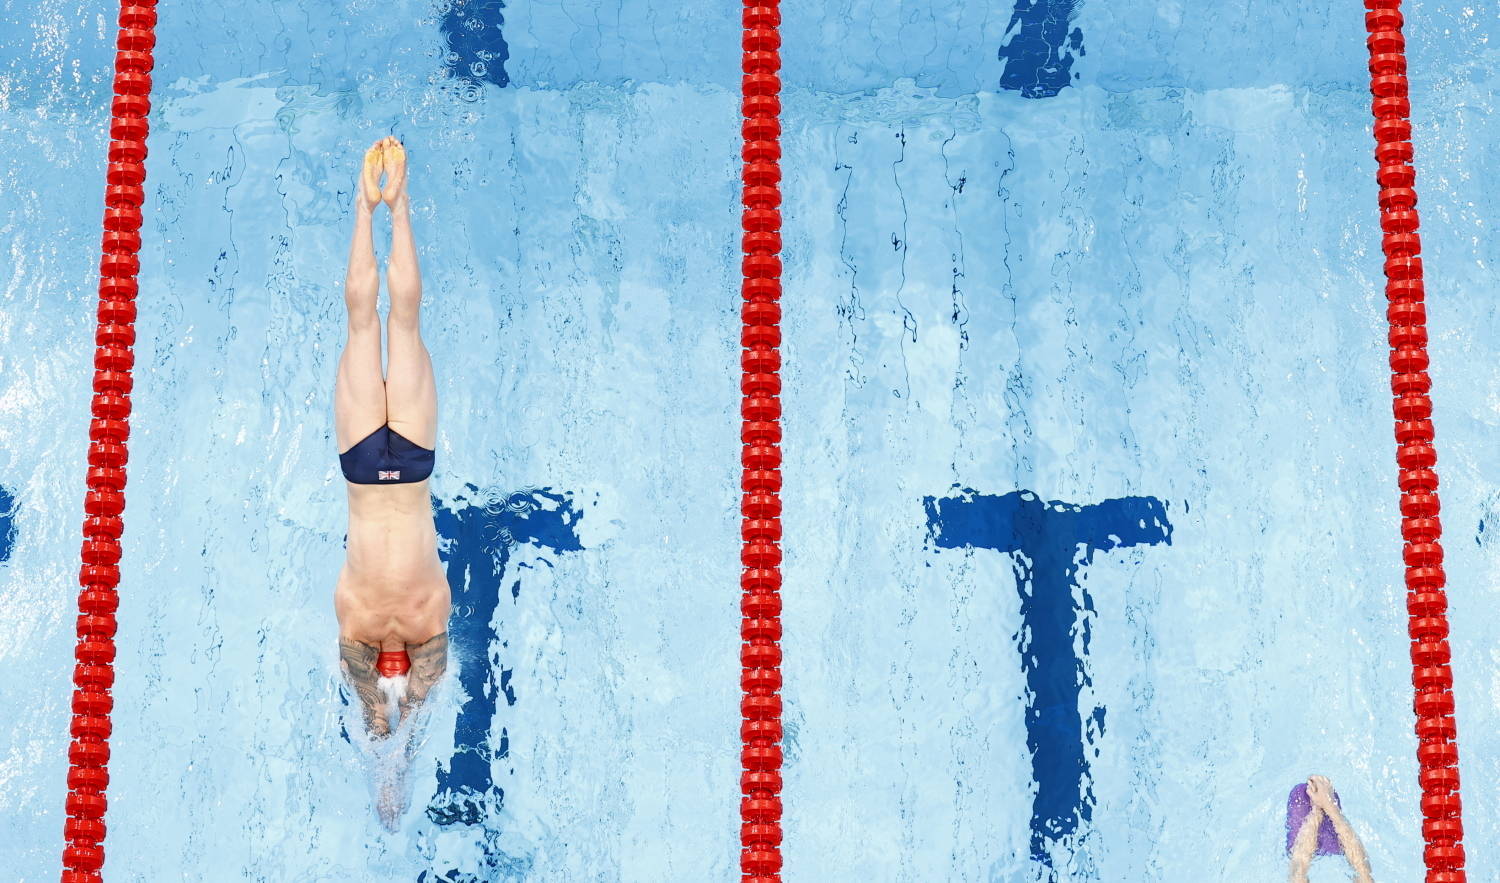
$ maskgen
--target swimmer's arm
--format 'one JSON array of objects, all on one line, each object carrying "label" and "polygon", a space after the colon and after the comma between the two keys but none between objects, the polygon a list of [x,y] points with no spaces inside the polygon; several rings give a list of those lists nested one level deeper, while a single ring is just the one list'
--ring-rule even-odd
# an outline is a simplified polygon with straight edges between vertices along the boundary
[{"label": "swimmer's arm", "polygon": [[374,737],[387,735],[390,730],[385,701],[378,685],[379,676],[376,665],[379,653],[379,647],[340,637],[340,654],[345,677],[357,695],[363,710],[366,727]]},{"label": "swimmer's arm", "polygon": [[448,637],[446,632],[441,632],[420,645],[408,645],[407,653],[410,661],[407,693],[400,704],[403,718],[417,705],[424,701],[430,691],[442,677],[446,670],[448,653]]}]

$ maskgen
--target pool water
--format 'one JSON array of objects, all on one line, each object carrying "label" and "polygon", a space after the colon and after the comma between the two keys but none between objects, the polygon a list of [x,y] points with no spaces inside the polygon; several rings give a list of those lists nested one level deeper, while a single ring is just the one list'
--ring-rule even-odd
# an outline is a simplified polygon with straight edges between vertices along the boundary
[{"label": "pool water", "polygon": [[[220,5],[161,0],[153,100],[105,873],[109,880],[707,881],[738,874],[738,10],[684,0],[256,0]],[[1330,776],[1381,880],[1419,880],[1421,845],[1362,7],[1053,0],[837,0],[784,8],[786,880],[792,881],[1245,881],[1283,878],[1286,792],[1312,772]],[[0,635],[8,722],[0,727],[0,863],[22,881],[54,880],[59,869],[90,351],[115,7],[95,0],[0,1]],[[433,508],[454,598],[454,673],[411,770],[412,808],[395,834],[379,827],[367,766],[346,732],[331,599],[346,523],[330,415],[355,169],[362,149],[388,133],[406,141],[441,406]],[[1492,296],[1500,141],[1493,101],[1495,17],[1451,0],[1421,0],[1406,8],[1470,864],[1476,880],[1500,861],[1500,662],[1499,569],[1500,318]],[[1341,865],[1321,859],[1314,880],[1346,879]]]}]

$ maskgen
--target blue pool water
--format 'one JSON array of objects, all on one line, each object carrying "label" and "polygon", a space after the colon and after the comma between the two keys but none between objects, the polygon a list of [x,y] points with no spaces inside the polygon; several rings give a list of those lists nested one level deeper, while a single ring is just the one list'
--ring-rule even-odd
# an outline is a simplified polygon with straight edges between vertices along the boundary
[{"label": "blue pool water", "polygon": [[[264,0],[210,5],[161,0],[151,139],[106,871],[110,880],[702,881],[734,879],[738,838],[738,9],[688,1]],[[785,8],[786,374],[786,878],[790,881],[1247,881],[1285,876],[1283,801],[1308,773],[1330,775],[1382,881],[1420,879],[1420,837],[1361,7],[1047,0],[836,0]],[[24,882],[57,878],[113,6],[92,0],[0,1],[0,628],[7,720],[0,728],[0,864]],[[346,524],[330,416],[354,165],[365,145],[390,132],[407,141],[441,408],[434,507],[454,600],[455,675],[416,764],[413,808],[396,834],[379,830],[360,757],[345,737],[331,600]],[[1500,319],[1491,296],[1500,151],[1493,103],[1496,21],[1452,0],[1422,0],[1407,9],[1470,862],[1477,880],[1500,859],[1500,715],[1497,521],[1500,517]],[[1346,879],[1325,859],[1314,879]]]}]

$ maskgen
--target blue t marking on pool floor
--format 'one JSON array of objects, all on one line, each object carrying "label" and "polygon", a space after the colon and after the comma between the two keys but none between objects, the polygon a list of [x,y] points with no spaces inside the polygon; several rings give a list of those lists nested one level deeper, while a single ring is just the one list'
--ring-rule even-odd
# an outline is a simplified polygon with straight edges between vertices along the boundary
[{"label": "blue t marking on pool floor", "polygon": [[1012,37],[997,53],[1004,64],[999,84],[1001,88],[1020,92],[1025,98],[1046,98],[1055,96],[1073,80],[1071,69],[1076,58],[1084,55],[1082,29],[1069,27],[1077,12],[1081,0],[1017,0],[1006,33]]},{"label": "blue t marking on pool floor", "polygon": [[14,545],[15,533],[14,518],[18,507],[14,496],[5,486],[0,486],[0,563],[5,563],[11,556]]},{"label": "blue t marking on pool floor", "polygon": [[[1089,564],[1096,552],[1141,545],[1170,544],[1172,531],[1163,502],[1151,497],[1127,497],[1086,505],[1044,501],[1028,490],[992,496],[957,487],[945,497],[924,497],[930,537],[938,548],[989,548],[1011,555],[1021,598],[1021,626],[1017,638],[1029,694],[1025,723],[1037,790],[1033,803],[1030,846],[1032,859],[1048,869],[1049,879],[1056,879],[1051,849],[1090,821],[1094,801],[1086,748],[1104,733],[1104,708],[1094,708],[1089,717],[1087,732],[1079,704],[1081,687],[1093,683],[1086,661],[1090,643],[1089,613],[1094,611],[1091,595],[1076,581],[1079,569]],[[1074,629],[1081,630],[1080,652],[1075,652]]]},{"label": "blue t marking on pool floor", "polygon": [[[484,829],[482,862],[487,871],[512,870],[513,859],[494,846],[499,832],[491,830],[504,797],[504,789],[493,780],[491,762],[508,756],[509,734],[502,729],[497,745],[489,739],[501,696],[509,706],[517,702],[509,670],[493,654],[505,642],[492,623],[502,595],[516,601],[521,591],[521,576],[508,567],[518,546],[528,543],[559,554],[583,550],[575,528],[583,513],[574,508],[571,495],[543,489],[516,492],[486,505],[483,494],[470,484],[472,499],[458,495],[450,505],[433,499],[442,560],[445,564],[455,613],[449,624],[450,653],[458,663],[460,685],[466,698],[456,718],[453,755],[446,768],[438,768],[437,791],[427,809],[427,815],[437,826],[478,825]],[[487,879],[451,870],[422,872],[418,881],[463,881]]]},{"label": "blue t marking on pool floor", "polygon": [[440,26],[449,51],[444,63],[453,76],[477,83],[489,82],[503,88],[511,83],[504,67],[510,53],[502,32],[504,0],[451,0]]}]

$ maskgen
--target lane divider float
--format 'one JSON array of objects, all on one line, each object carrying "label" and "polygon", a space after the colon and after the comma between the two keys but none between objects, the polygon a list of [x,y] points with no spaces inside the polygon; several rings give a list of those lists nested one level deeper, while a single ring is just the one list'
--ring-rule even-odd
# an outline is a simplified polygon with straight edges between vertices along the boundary
[{"label": "lane divider float", "polygon": [[62,883],[100,883],[103,866],[114,672],[116,620],[134,353],[137,285],[153,53],[155,44],[156,0],[136,0],[121,4],[115,61],[103,228],[87,472],[72,710]]},{"label": "lane divider float", "polygon": [[781,597],[781,437],[780,318],[781,279],[780,16],[777,0],[746,0],[743,10],[742,61],[742,294],[741,365],[742,515],[741,738],[741,872],[744,883],[781,883],[782,802]]},{"label": "lane divider float", "polygon": [[1466,880],[1452,671],[1436,467],[1423,276],[1403,25],[1400,0],[1365,0],[1379,200],[1387,294],[1391,375],[1411,655],[1412,661],[1426,883],[1462,883]]}]

